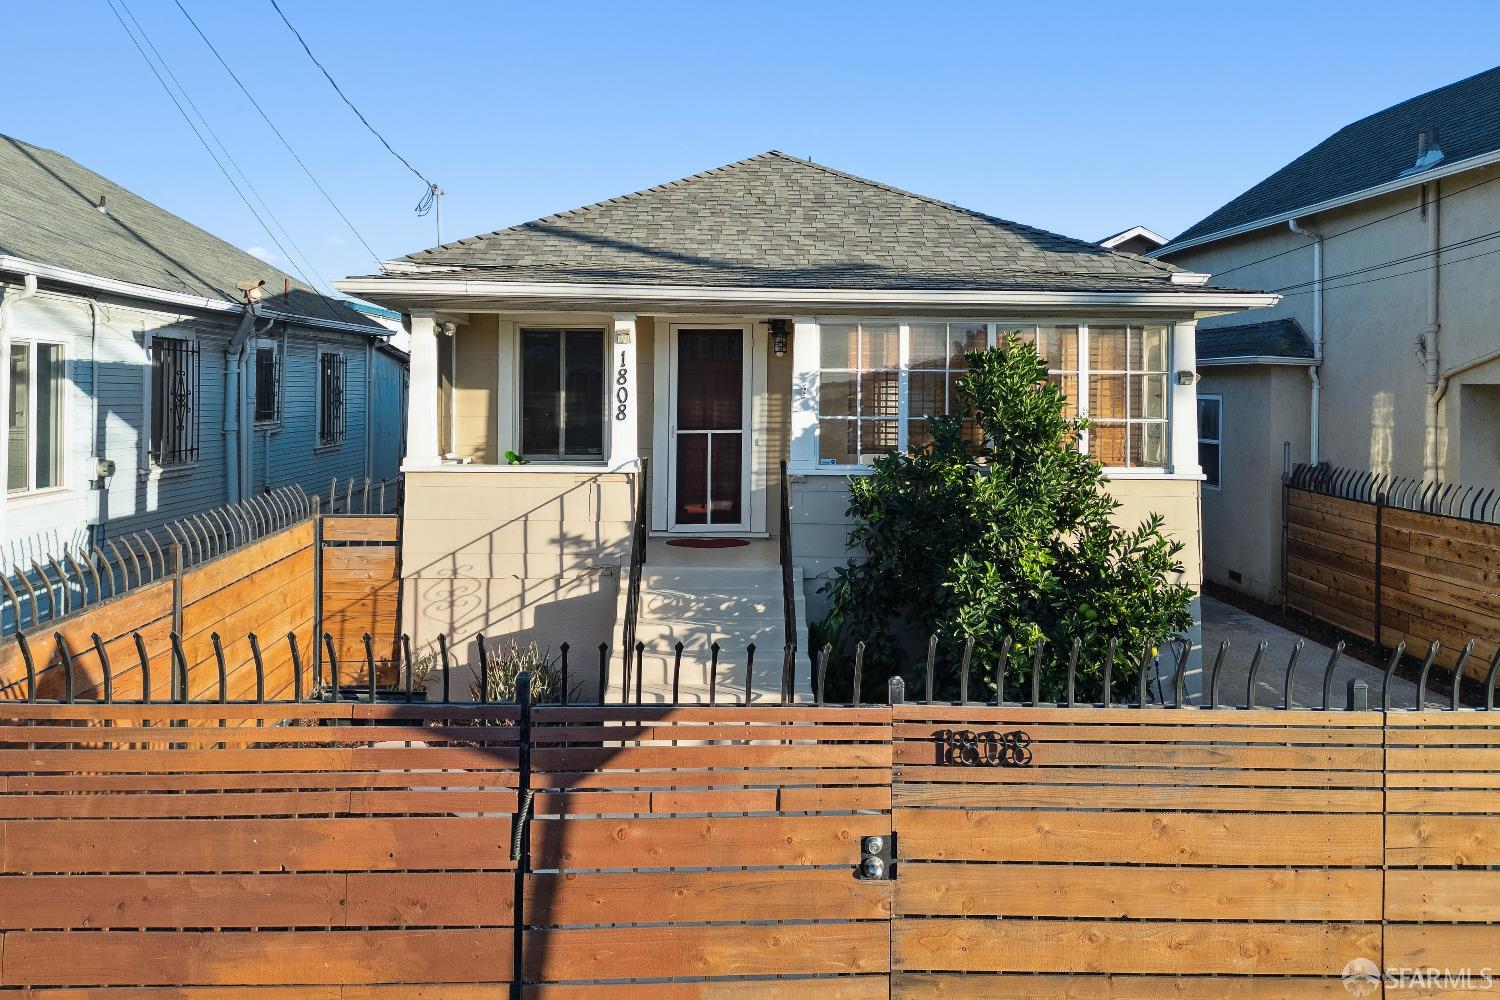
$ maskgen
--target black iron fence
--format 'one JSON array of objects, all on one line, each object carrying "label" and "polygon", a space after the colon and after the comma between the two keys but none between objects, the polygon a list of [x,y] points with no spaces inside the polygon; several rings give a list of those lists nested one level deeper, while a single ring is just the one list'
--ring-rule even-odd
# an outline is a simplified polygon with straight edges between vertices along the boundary
[{"label": "black iron fence", "polygon": [[[242,503],[217,507],[91,544],[65,546],[60,552],[32,559],[29,566],[16,566],[8,573],[0,573],[0,634],[36,627],[196,565],[311,516],[315,502],[297,485],[253,496]],[[180,566],[172,563],[173,546],[180,555]]]},{"label": "black iron fence", "polygon": [[404,484],[401,476],[375,481],[368,477],[349,477],[342,481],[337,477],[332,477],[327,498],[321,512],[329,514],[397,514],[401,513],[404,497]]},{"label": "black iron fence", "polygon": [[[1221,683],[1229,644],[1222,643],[1204,673],[1206,684],[1200,699],[1187,694],[1192,647],[1185,641],[1172,642],[1167,650],[1145,649],[1134,657],[1138,675],[1126,691],[1113,682],[1128,653],[1111,642],[1102,665],[1100,684],[1086,693],[1080,684],[1079,643],[1075,640],[1067,664],[1066,697],[1047,701],[1041,695],[1046,644],[1000,661],[993,697],[970,698],[971,642],[962,647],[959,698],[947,700],[934,697],[938,640],[929,641],[926,662],[912,665],[926,683],[919,699],[900,675],[885,676],[870,693],[865,688],[864,643],[855,644],[848,678],[852,697],[841,706],[903,703],[1074,708],[1141,708],[1352,711],[1465,710],[1462,669],[1457,672],[1449,695],[1437,703],[1428,698],[1428,680],[1441,646],[1434,641],[1426,652],[1410,704],[1397,704],[1395,674],[1406,649],[1398,645],[1383,672],[1370,668],[1371,679],[1382,681],[1377,698],[1364,678],[1350,678],[1343,692],[1335,692],[1335,676],[1345,649],[1339,642],[1323,666],[1303,662],[1303,641],[1295,642],[1282,666],[1273,666],[1268,643],[1258,643],[1239,699]],[[409,635],[401,634],[396,670],[381,671],[371,635],[363,635],[364,656],[360,662],[341,661],[332,634],[323,632],[324,657],[308,658],[294,633],[264,643],[252,632],[249,637],[256,682],[254,699],[229,699],[229,671],[219,634],[211,635],[217,673],[216,694],[202,704],[244,704],[358,701],[373,702],[435,702],[464,705],[512,703],[517,697],[495,698],[492,691],[527,689],[535,702],[565,705],[682,704],[680,682],[684,645],[678,642],[670,692],[643,692],[640,667],[644,644],[634,644],[635,671],[624,671],[617,698],[609,691],[611,645],[599,643],[596,664],[577,664],[569,643],[561,643],[556,664],[530,662],[514,670],[508,685],[494,683],[493,672],[506,669],[483,634],[474,638],[484,680],[478,683],[478,671],[457,664],[445,636],[415,656]],[[115,672],[105,643],[94,634],[92,650],[103,673],[102,683],[88,682],[98,696],[83,703],[189,704],[188,668],[180,635],[170,633],[170,663],[154,666],[140,632],[132,633],[143,697],[116,700],[112,683]],[[28,703],[77,703],[75,654],[59,632],[44,668],[24,632],[13,636],[25,665],[25,682],[16,693]],[[714,642],[706,705],[729,709],[752,703],[756,644],[744,648],[742,686],[726,649]],[[790,643],[783,650],[780,690],[758,704],[835,706],[824,698],[832,649],[821,650],[812,667],[811,698],[796,696],[795,660]],[[291,699],[267,697],[265,655],[276,642],[286,642],[294,677]],[[1296,679],[1308,671],[1321,680],[1322,702],[1316,706],[1297,705],[1293,696]],[[1475,710],[1494,711],[1500,657],[1491,660]],[[63,675],[60,698],[38,698],[42,671],[59,669]],[[171,670],[173,697],[153,702],[151,678],[157,670]],[[556,672],[546,688],[558,694],[550,701],[526,683],[537,671]],[[574,697],[586,671],[597,670],[597,697]],[[1262,701],[1261,691],[1279,687],[1281,695]],[[1467,661],[1475,643],[1471,639],[1458,655]],[[724,670],[723,699],[719,695],[721,666]],[[394,677],[395,683],[380,684],[380,676]]]},{"label": "black iron fence", "polygon": [[1299,464],[1285,481],[1291,487],[1319,494],[1389,507],[1486,523],[1500,523],[1500,488],[1478,486],[1398,476],[1323,464],[1315,466]]},{"label": "black iron fence", "polygon": [[[640,458],[633,485],[635,516],[631,537],[631,555],[626,584],[627,588],[626,604],[622,626],[622,649],[629,650],[635,643],[636,630],[639,613],[641,582],[646,555],[650,524],[649,505],[649,459]],[[625,663],[628,670],[628,655]]]}]

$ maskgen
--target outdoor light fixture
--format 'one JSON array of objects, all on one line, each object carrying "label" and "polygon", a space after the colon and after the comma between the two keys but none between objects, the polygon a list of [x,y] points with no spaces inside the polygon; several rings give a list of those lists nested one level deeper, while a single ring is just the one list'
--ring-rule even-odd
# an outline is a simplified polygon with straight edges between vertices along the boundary
[{"label": "outdoor light fixture", "polygon": [[784,357],[787,351],[790,333],[788,319],[771,319],[767,321],[770,332],[773,352],[778,357]]},{"label": "outdoor light fixture", "polygon": [[1198,379],[1197,373],[1191,370],[1184,370],[1176,371],[1176,381],[1178,385],[1185,386],[1190,386],[1195,384]]},{"label": "outdoor light fixture", "polygon": [[620,345],[627,345],[631,343],[631,333],[628,327],[623,326],[616,329],[614,339],[615,344]]}]

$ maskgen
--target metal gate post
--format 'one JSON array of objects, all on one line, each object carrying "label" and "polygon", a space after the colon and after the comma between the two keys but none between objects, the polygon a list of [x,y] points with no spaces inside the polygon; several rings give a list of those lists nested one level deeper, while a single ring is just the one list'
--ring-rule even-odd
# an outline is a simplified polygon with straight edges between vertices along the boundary
[{"label": "metal gate post", "polygon": [[510,995],[513,1000],[522,1000],[524,969],[525,893],[530,854],[529,822],[532,804],[531,773],[531,674],[523,670],[516,678],[516,695],[519,712],[518,725],[518,797],[511,857],[516,861],[514,888],[512,975]]}]

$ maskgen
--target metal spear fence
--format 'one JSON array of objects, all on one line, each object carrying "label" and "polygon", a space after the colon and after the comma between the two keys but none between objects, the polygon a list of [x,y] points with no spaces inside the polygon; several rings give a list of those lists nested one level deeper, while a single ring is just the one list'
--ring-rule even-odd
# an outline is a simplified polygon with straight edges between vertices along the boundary
[{"label": "metal spear fence", "polygon": [[68,546],[59,554],[38,558],[0,574],[0,634],[34,628],[165,577],[179,567],[170,565],[172,546],[179,546],[182,569],[192,567],[313,515],[313,502],[299,486],[288,486],[257,495],[237,504],[217,507],[182,517],[153,528],[145,528],[89,545]]},{"label": "metal spear fence", "polygon": [[[1168,708],[1184,710],[1449,711],[1494,711],[1500,652],[1490,662],[1477,708],[1467,708],[1462,697],[1463,667],[1473,651],[1474,639],[1463,647],[1449,696],[1436,702],[1428,698],[1428,681],[1441,645],[1430,643],[1412,696],[1398,700],[1394,681],[1406,648],[1397,646],[1384,671],[1378,698],[1364,678],[1351,678],[1338,698],[1334,680],[1345,650],[1340,642],[1322,667],[1304,662],[1302,641],[1293,645],[1281,669],[1272,668],[1267,642],[1257,644],[1240,698],[1221,683],[1230,643],[1221,643],[1205,673],[1204,695],[1193,701],[1186,693],[1191,647],[1181,640],[1160,653],[1147,648],[1138,655],[1139,673],[1128,691],[1112,682],[1128,651],[1110,643],[1097,690],[1080,694],[1078,642],[1074,642],[1067,668],[1066,697],[1051,702],[1040,695],[1044,645],[999,662],[994,697],[970,698],[971,643],[962,649],[959,699],[934,699],[938,641],[933,637],[926,657],[923,698],[909,697],[902,675],[865,688],[863,643],[856,644],[850,667],[851,700],[841,706],[906,703],[1066,708]],[[272,642],[250,633],[256,697],[230,700],[227,663],[219,633],[211,635],[218,683],[204,703],[427,702],[464,705],[510,703],[491,697],[492,646],[482,634],[474,639],[486,682],[457,686],[472,697],[455,697],[455,681],[478,679],[467,666],[458,666],[446,638],[440,635],[430,653],[414,657],[410,636],[400,635],[394,684],[382,685],[371,635],[365,633],[363,661],[340,662],[332,634],[324,632],[325,655],[321,661],[308,657],[294,632]],[[133,632],[143,694],[139,699],[119,699],[114,696],[114,670],[101,637],[92,637],[103,678],[88,681],[96,697],[79,700],[74,655],[60,632],[46,666],[39,667],[38,652],[22,632],[14,636],[26,669],[24,680],[0,688],[0,700],[53,703],[183,704],[192,701],[181,637],[171,632],[169,663],[152,665],[144,639]],[[571,646],[561,645],[553,687],[561,705],[645,704],[680,705],[683,643],[677,643],[670,692],[644,692],[639,668],[623,675],[618,699],[610,697],[610,644],[597,646],[598,696],[576,699],[574,679],[595,666],[570,662]],[[712,659],[706,705],[731,710],[753,702],[756,646],[752,641],[738,658],[715,642],[710,648]],[[811,697],[796,695],[795,648],[783,650],[780,691],[757,704],[809,704],[839,708],[823,698],[833,651],[825,646],[812,664]],[[281,641],[288,643],[292,675],[291,698],[269,696],[264,653]],[[1293,694],[1300,669],[1321,680],[1321,704],[1297,705]],[[62,670],[61,698],[38,698],[42,672]],[[172,677],[172,698],[152,700],[150,677]],[[646,646],[638,641],[633,652],[638,666]],[[739,678],[734,660],[741,660],[744,681]],[[528,675],[520,672],[515,680],[526,686]],[[302,665],[312,660],[308,677]]]},{"label": "metal spear fence", "polygon": [[1302,464],[1297,466],[1287,478],[1287,485],[1318,494],[1372,504],[1380,497],[1383,506],[1485,523],[1500,523],[1500,489],[1385,474],[1322,464],[1315,466]]},{"label": "metal spear fence", "polygon": [[404,496],[402,479],[398,476],[390,479],[374,480],[368,477],[361,478],[350,477],[342,482],[336,476],[331,479],[329,492],[321,512],[328,514],[362,515],[379,514],[397,514],[401,512]]}]

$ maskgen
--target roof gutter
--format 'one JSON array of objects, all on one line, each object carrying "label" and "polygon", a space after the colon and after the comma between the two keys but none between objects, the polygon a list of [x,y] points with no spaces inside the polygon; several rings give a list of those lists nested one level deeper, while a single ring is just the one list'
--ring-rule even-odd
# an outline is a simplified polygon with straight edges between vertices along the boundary
[{"label": "roof gutter", "polygon": [[[243,307],[240,302],[176,292],[100,276],[0,253],[0,269],[100,291],[172,305],[223,313],[238,314]],[[366,325],[293,313],[262,309],[259,314],[265,318],[290,321],[298,324],[386,337],[391,335],[389,330],[374,323]]]},{"label": "roof gutter", "polygon": [[1104,306],[1250,309],[1275,305],[1282,297],[1277,293],[1218,290],[1189,284],[1190,292],[1073,292],[1040,290],[1012,291],[959,289],[947,290],[917,290],[753,287],[684,285],[680,286],[550,282],[512,282],[478,279],[374,277],[347,278],[333,283],[341,291],[357,296],[417,301],[471,297],[576,299],[581,301],[630,299],[645,302],[708,301],[722,303],[787,307],[789,302],[814,306]]},{"label": "roof gutter", "polygon": [[1263,228],[1284,224],[1298,218],[1313,215],[1444,178],[1456,174],[1500,163],[1500,149],[1487,153],[1441,165],[1417,174],[1401,177],[1348,194],[1297,208],[1179,242],[1173,242],[1146,255],[1153,258],[1159,258],[1178,252]]},{"label": "roof gutter", "polygon": [[1272,355],[1268,356],[1258,355],[1254,356],[1238,356],[1207,358],[1199,357],[1197,361],[1198,367],[1249,365],[1297,366],[1317,367],[1322,363],[1312,358],[1297,358]]}]

